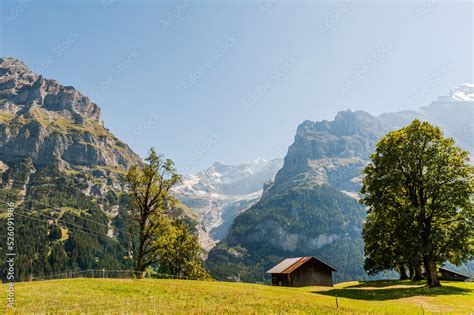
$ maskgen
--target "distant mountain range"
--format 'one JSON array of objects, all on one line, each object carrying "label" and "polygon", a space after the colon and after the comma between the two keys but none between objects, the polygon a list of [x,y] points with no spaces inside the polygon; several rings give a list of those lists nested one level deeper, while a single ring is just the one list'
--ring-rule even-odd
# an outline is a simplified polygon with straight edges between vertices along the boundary
[{"label": "distant mountain range", "polygon": [[241,213],[257,202],[262,194],[264,183],[272,179],[283,164],[282,159],[265,160],[260,158],[250,162],[238,165],[227,165],[216,162],[206,170],[190,176],[185,177],[183,183],[176,189],[179,200],[197,212],[201,219],[199,234],[202,247],[206,250],[210,250],[220,240],[226,236],[229,228],[235,218]]},{"label": "distant mountain range", "polygon": [[357,201],[361,183],[361,173],[375,147],[377,140],[390,130],[401,128],[416,118],[428,121],[441,127],[447,136],[452,136],[462,148],[472,151],[474,147],[474,84],[464,84],[454,89],[446,96],[440,97],[429,105],[418,110],[384,114],[376,117],[362,111],[340,111],[333,121],[306,121],[298,126],[293,144],[289,147],[283,166],[276,175],[274,183],[267,187],[259,201],[236,218],[227,236],[210,251],[207,264],[214,276],[220,280],[262,281],[265,270],[284,258],[316,255],[338,269],[337,281],[367,278],[363,268],[363,245],[361,231],[366,212]]}]

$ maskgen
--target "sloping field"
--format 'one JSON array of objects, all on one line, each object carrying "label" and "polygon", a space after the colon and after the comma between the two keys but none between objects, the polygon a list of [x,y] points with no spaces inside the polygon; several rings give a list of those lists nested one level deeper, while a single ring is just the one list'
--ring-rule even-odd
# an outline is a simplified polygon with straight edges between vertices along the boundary
[{"label": "sloping field", "polygon": [[[358,313],[369,314],[423,314],[437,313],[468,314],[474,312],[474,283],[466,283],[444,282],[442,288],[430,289],[419,283],[395,281],[355,282],[339,284],[332,288],[317,287],[295,288],[284,288],[253,284],[176,280],[155,280],[87,279],[81,278],[16,284],[16,314],[46,313],[77,314],[190,314],[310,314]],[[5,294],[5,303],[1,303],[0,310],[1,315],[7,312]],[[3,283],[2,292],[6,292],[7,286]]]}]

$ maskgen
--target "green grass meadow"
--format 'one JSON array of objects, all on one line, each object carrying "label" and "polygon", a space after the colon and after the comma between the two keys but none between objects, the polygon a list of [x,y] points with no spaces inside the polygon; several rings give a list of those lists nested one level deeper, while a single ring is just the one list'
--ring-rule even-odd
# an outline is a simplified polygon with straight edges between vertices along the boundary
[{"label": "green grass meadow", "polygon": [[80,278],[26,283],[17,283],[15,287],[16,299],[16,309],[10,312],[6,307],[6,284],[2,284],[2,290],[5,294],[5,302],[0,307],[0,314],[229,314],[418,314],[430,314],[434,313],[453,314],[474,314],[474,283],[444,282],[442,288],[429,289],[422,282],[396,281],[353,282],[338,284],[334,288],[320,287],[288,288],[254,284],[201,281],[144,279],[140,280],[116,279],[90,279]]}]

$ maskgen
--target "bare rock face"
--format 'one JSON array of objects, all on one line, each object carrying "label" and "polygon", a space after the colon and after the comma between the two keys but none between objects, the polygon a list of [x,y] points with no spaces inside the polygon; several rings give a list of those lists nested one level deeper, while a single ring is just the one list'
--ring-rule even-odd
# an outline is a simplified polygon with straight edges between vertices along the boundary
[{"label": "bare rock face", "polygon": [[46,79],[34,73],[21,61],[13,58],[0,58],[0,160],[7,164],[21,160],[25,157],[30,157],[35,166],[45,166],[55,163],[68,170],[78,170],[82,172],[95,169],[107,169],[106,175],[111,172],[123,172],[132,164],[140,161],[139,157],[124,143],[117,139],[109,130],[104,127],[99,106],[71,86],[63,86],[54,80]]},{"label": "bare rock face", "polygon": [[22,61],[12,58],[0,58],[0,96],[3,101],[2,107],[5,108],[9,102],[25,109],[35,105],[49,111],[66,114],[70,117],[78,114],[83,117],[90,119],[102,124],[100,108],[88,98],[72,87],[60,85],[57,81],[44,78],[30,71]]}]

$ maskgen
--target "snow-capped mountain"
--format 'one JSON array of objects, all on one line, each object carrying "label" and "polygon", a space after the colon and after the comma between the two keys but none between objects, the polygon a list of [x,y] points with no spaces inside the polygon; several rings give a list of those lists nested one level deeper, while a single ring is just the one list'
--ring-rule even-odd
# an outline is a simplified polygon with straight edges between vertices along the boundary
[{"label": "snow-capped mountain", "polygon": [[437,102],[473,102],[474,100],[474,84],[470,83],[465,83],[451,90],[447,96],[442,96],[438,97]]},{"label": "snow-capped mountain", "polygon": [[431,103],[416,110],[382,114],[378,118],[390,129],[397,129],[407,124],[416,118],[427,121],[442,128],[446,136],[453,137],[459,146],[471,152],[474,152],[474,83],[466,83],[453,88],[446,96],[441,96]]},{"label": "snow-capped mountain", "polygon": [[179,200],[189,207],[198,212],[201,216],[200,240],[204,249],[209,250],[220,240],[226,236],[227,232],[235,217],[255,203],[260,197],[265,182],[272,179],[283,164],[282,159],[265,160],[260,158],[250,162],[238,165],[227,165],[217,162],[207,169],[196,174],[185,177],[182,184],[177,189],[177,195]]}]

